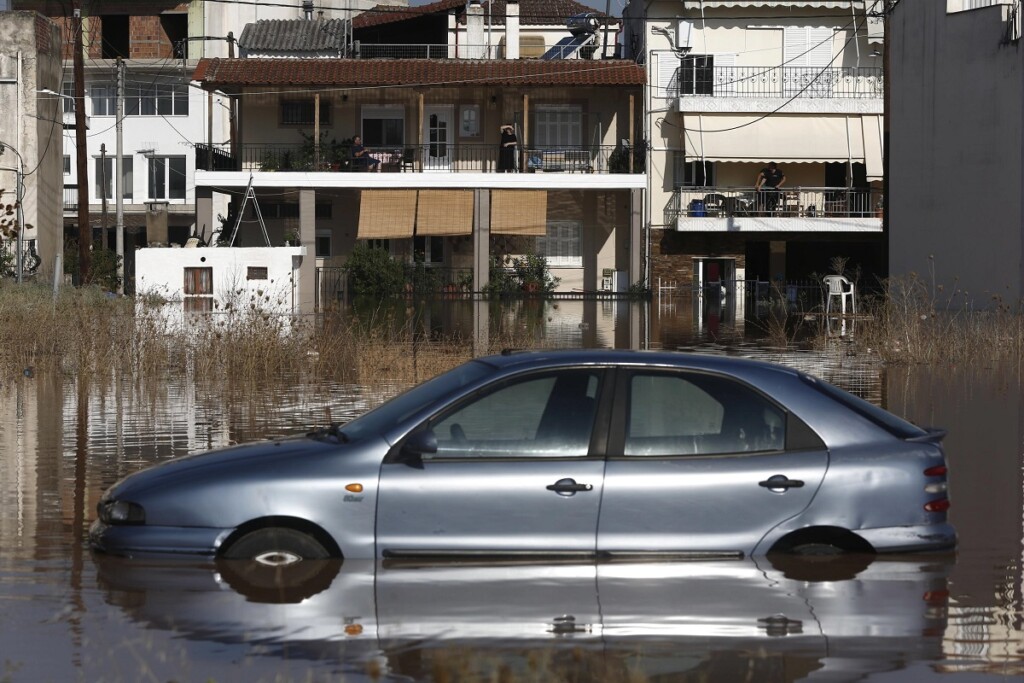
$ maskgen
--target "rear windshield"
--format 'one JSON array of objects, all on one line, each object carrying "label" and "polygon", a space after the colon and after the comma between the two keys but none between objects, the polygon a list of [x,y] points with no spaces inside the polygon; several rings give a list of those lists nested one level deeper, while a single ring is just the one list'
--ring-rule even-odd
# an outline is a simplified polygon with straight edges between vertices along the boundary
[{"label": "rear windshield", "polygon": [[801,373],[801,379],[829,397],[883,428],[897,437],[903,439],[915,438],[925,435],[927,431],[867,401],[855,396],[824,381]]}]

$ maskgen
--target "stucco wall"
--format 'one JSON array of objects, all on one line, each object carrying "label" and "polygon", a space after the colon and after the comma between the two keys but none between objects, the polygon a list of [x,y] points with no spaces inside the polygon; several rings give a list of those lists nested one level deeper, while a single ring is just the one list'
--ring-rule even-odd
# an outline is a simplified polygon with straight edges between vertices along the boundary
[{"label": "stucco wall", "polygon": [[978,308],[992,304],[994,295],[1015,303],[1022,295],[1022,106],[1022,54],[1017,44],[1002,45],[1005,27],[1000,6],[947,15],[943,3],[899,3],[891,19],[892,56],[890,145],[890,274],[904,276],[915,273],[944,288],[937,298],[958,307],[964,300],[951,294],[958,289]]}]

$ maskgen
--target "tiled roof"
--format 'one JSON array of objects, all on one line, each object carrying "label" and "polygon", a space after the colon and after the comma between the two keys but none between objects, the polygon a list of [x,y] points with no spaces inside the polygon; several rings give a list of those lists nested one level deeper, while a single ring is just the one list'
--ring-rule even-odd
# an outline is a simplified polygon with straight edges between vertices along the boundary
[{"label": "tiled roof", "polygon": [[[608,15],[574,0],[520,0],[520,25],[551,25],[562,26],[567,18],[578,14],[591,13],[603,18]],[[356,16],[353,20],[353,28],[358,29],[400,21],[430,14],[464,8],[466,4],[464,0],[440,0],[418,7],[400,7],[385,5],[379,5]],[[505,23],[506,0],[494,0],[490,13],[492,23],[501,25]],[[459,11],[459,22],[464,24],[464,12]]]},{"label": "tiled roof", "polygon": [[338,86],[342,87],[408,85],[482,85],[505,86],[526,85],[539,86],[642,86],[646,80],[643,67],[629,60],[521,60],[331,59],[299,60],[275,59],[228,59],[216,58],[201,60],[192,78],[208,89],[254,86]]},{"label": "tiled roof", "polygon": [[248,51],[307,52],[331,52],[339,55],[344,47],[346,32],[344,19],[321,20],[297,19],[295,20],[262,20],[246,25],[238,41],[240,49]]}]

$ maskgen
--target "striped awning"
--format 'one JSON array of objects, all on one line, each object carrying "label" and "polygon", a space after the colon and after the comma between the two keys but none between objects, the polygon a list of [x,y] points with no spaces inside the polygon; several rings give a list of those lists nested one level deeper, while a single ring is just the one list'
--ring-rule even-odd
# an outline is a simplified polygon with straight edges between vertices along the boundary
[{"label": "striped awning", "polygon": [[491,234],[525,235],[544,236],[547,231],[547,190],[493,190],[491,194],[491,221],[490,230]]},{"label": "striped awning", "polygon": [[359,218],[357,239],[395,239],[412,237],[416,218],[417,190],[362,190],[360,199]]},{"label": "striped awning", "polygon": [[472,190],[420,190],[416,212],[416,236],[452,236],[472,234],[473,220],[474,194]]}]

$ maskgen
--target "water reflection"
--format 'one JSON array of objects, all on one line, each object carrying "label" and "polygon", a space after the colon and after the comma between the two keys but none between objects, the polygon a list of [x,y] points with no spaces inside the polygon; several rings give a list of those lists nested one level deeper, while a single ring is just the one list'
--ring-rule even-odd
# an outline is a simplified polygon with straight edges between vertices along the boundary
[{"label": "water reflection", "polygon": [[262,652],[284,653],[345,670],[358,670],[370,660],[381,674],[419,679],[431,673],[445,653],[468,647],[485,666],[499,650],[505,666],[516,666],[517,653],[583,649],[606,662],[621,662],[621,672],[605,668],[605,680],[635,680],[635,675],[672,675],[674,680],[700,680],[721,667],[744,669],[756,680],[798,680],[813,672],[813,678],[856,681],[868,673],[902,669],[906,661],[931,661],[941,657],[952,557],[900,561],[853,558],[824,562],[788,560],[774,565],[767,560],[680,563],[413,565],[366,562],[317,563],[277,582],[247,564],[221,562],[213,567],[151,564],[97,556],[99,584],[108,602],[121,608],[138,627],[168,632],[180,638],[240,645],[259,643]]}]

